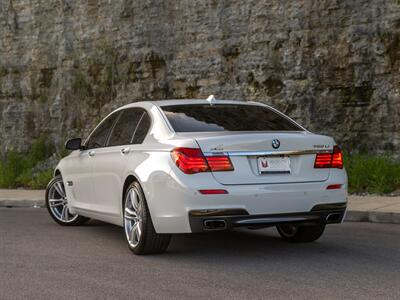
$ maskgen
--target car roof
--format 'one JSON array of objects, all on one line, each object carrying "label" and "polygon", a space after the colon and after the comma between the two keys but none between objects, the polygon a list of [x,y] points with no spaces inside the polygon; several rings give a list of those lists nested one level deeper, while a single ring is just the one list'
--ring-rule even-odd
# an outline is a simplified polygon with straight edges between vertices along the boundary
[{"label": "car roof", "polygon": [[[260,106],[267,107],[272,110],[293,122],[305,131],[308,130],[278,110],[268,105],[261,102],[233,100],[225,100],[215,99],[212,94],[208,99],[175,99],[152,101],[153,100],[134,102],[118,108],[114,112],[128,108],[139,107],[143,108],[151,112],[155,107],[162,116],[162,107],[167,106],[177,105],[204,104],[214,105],[223,104],[228,104],[245,105]],[[169,130],[173,131],[167,119],[163,116],[165,122],[169,129]]]},{"label": "car roof", "polygon": [[[167,100],[153,101],[154,104],[161,107],[162,106],[177,105],[198,104],[211,104],[205,99],[170,99],[172,100]],[[219,99],[212,103],[215,104],[237,104],[241,105],[246,104],[257,104],[259,103],[243,101],[235,100],[221,100]]]},{"label": "car roof", "polygon": [[[168,100],[163,100],[151,101],[153,100],[136,102],[128,104],[120,108],[121,109],[132,107],[145,107],[150,108],[150,106],[154,105],[159,107],[177,105],[200,104],[210,104],[210,102],[205,99],[170,99]],[[219,100],[215,100],[212,104],[227,104],[250,105],[265,105],[265,104],[257,102],[248,101],[232,100],[223,100],[217,99]]]}]

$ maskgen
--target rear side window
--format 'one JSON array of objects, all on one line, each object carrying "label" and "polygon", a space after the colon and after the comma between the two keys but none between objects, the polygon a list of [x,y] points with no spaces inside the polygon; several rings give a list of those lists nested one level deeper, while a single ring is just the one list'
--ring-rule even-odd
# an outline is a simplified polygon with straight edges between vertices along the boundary
[{"label": "rear side window", "polygon": [[149,116],[146,111],[144,113],[135,131],[132,143],[135,144],[141,144],[144,140],[149,130],[151,123],[151,121]]},{"label": "rear side window", "polygon": [[111,115],[101,122],[99,126],[93,131],[89,137],[88,141],[86,143],[86,147],[89,149],[104,147],[108,136],[111,129],[116,120],[119,115],[120,112],[116,112]]},{"label": "rear side window", "polygon": [[131,108],[129,109],[125,109],[112,130],[107,146],[127,145],[132,143],[132,142],[136,128],[144,112],[142,109],[136,108]]},{"label": "rear side window", "polygon": [[183,105],[163,106],[162,109],[174,130],[178,132],[229,131],[303,131],[303,129],[290,120],[268,108],[268,107],[252,105],[220,104],[208,105],[210,104],[194,104],[190,105]]}]

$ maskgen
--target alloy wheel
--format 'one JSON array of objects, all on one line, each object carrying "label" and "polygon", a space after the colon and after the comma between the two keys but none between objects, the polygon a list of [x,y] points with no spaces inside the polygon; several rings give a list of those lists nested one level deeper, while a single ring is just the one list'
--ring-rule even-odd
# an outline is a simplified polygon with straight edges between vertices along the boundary
[{"label": "alloy wheel", "polygon": [[139,244],[142,233],[142,216],[143,204],[138,193],[135,188],[131,188],[126,195],[124,211],[124,225],[126,237],[130,246],[133,248]]},{"label": "alloy wheel", "polygon": [[65,190],[64,184],[61,178],[58,180],[54,181],[52,185],[49,188],[48,192],[49,198],[48,202],[50,210],[54,217],[60,221],[64,223],[69,223],[75,221],[79,216],[71,213],[68,206],[68,202]]}]

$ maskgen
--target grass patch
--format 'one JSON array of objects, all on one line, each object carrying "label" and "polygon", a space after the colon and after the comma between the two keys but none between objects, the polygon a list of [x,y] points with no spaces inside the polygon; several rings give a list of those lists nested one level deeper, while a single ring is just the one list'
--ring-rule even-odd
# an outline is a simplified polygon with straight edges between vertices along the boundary
[{"label": "grass patch", "polygon": [[388,155],[352,154],[354,155],[345,155],[345,165],[349,179],[349,193],[372,193],[383,194],[392,192],[400,189],[400,160],[397,160]]}]

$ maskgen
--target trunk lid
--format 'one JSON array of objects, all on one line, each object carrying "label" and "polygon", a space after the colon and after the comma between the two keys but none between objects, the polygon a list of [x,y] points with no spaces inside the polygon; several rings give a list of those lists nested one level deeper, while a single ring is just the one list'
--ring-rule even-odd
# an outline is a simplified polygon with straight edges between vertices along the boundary
[{"label": "trunk lid", "polygon": [[[307,132],[271,132],[265,133],[243,132],[239,133],[216,132],[206,133],[192,133],[190,136],[196,140],[205,155],[216,155],[223,152],[229,155],[235,171],[217,172],[213,172],[213,175],[218,182],[225,185],[246,184],[298,183],[325,181],[329,178],[329,169],[315,169],[314,166],[316,151],[331,151],[335,143],[332,138]],[[283,157],[286,162],[290,167],[290,171],[278,172],[267,171],[260,173],[260,169],[264,170],[262,166],[262,160],[267,161],[267,165],[273,163],[271,157]],[[275,150],[272,145],[273,140],[279,140],[280,145]]]}]

